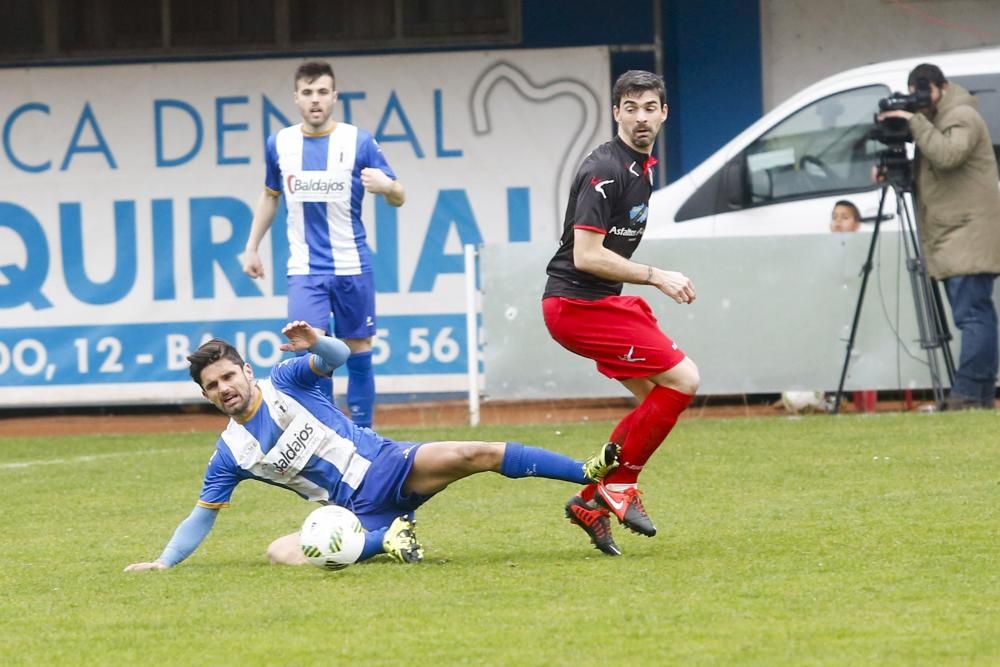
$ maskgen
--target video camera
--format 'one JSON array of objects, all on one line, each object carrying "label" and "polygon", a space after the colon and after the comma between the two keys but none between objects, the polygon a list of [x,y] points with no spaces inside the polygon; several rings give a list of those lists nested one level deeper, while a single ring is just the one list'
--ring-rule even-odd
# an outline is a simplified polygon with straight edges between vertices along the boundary
[{"label": "video camera", "polygon": [[916,84],[916,91],[908,95],[897,91],[888,97],[880,99],[878,103],[879,113],[875,113],[875,126],[870,134],[871,138],[889,146],[904,144],[913,140],[908,123],[904,118],[891,117],[879,120],[878,116],[880,112],[901,110],[914,113],[921,109],[930,107],[931,101],[930,84],[926,78],[918,78]]},{"label": "video camera", "polygon": [[879,119],[879,112],[902,110],[914,113],[921,109],[930,107],[931,101],[930,84],[926,78],[918,78],[914,92],[908,95],[896,91],[888,97],[878,100],[879,111],[874,118],[874,125],[868,137],[886,145],[886,149],[879,152],[877,169],[890,184],[905,190],[910,187],[912,180],[911,164],[906,151],[905,144],[913,140],[908,121],[902,118],[894,117]]}]

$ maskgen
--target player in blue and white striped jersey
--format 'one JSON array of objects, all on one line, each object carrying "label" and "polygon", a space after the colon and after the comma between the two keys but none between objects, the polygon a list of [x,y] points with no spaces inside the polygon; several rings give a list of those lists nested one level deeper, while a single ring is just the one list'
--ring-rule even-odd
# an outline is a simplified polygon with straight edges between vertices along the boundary
[{"label": "player in blue and white striped jersey", "polygon": [[[200,497],[190,515],[181,523],[157,560],[129,565],[125,571],[165,569],[185,560],[209,534],[220,509],[228,506],[235,487],[244,480],[256,480],[290,490],[307,500],[343,506],[355,513],[367,531],[361,561],[384,552],[406,563],[422,559],[422,549],[416,540],[411,519],[416,509],[455,480],[488,470],[512,478],[536,476],[584,485],[598,480],[617,466],[617,450],[608,445],[586,462],[517,442],[396,442],[353,423],[335,407],[319,382],[345,361],[350,352],[344,343],[301,321],[289,323],[282,331],[288,339],[282,350],[312,353],[279,362],[268,379],[255,380],[252,369],[231,345],[219,339],[210,340],[189,356],[192,378],[201,386],[204,396],[231,419],[208,464]],[[307,562],[299,549],[298,532],[276,539],[267,550],[272,562],[293,565]]]},{"label": "player in blue and white striped jersey", "polygon": [[284,195],[287,212],[288,265],[288,321],[303,320],[328,333],[331,311],[333,315],[335,336],[345,341],[352,353],[347,361],[348,378],[347,403],[354,424],[371,427],[374,408],[375,386],[372,364],[372,340],[376,331],[375,290],[370,251],[366,242],[366,231],[361,219],[362,201],[366,191],[382,195],[391,206],[402,206],[406,194],[371,133],[334,119],[332,113],[337,98],[334,73],[329,64],[322,62],[305,62],[296,70],[294,99],[304,122],[282,129],[268,138],[265,153],[266,170],[265,188],[258,201],[244,255],[244,272],[257,279],[265,275],[257,249],[273,221],[280,197]]}]

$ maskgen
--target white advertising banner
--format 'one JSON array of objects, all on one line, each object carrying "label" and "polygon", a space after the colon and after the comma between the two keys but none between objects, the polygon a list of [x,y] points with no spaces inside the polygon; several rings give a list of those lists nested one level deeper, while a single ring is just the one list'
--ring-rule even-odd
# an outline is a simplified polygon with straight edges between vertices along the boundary
[{"label": "white advertising banner", "polygon": [[[242,272],[241,256],[264,181],[263,145],[268,134],[301,120],[292,99],[293,74],[302,58],[0,70],[0,175],[0,406],[180,402],[198,398],[198,390],[187,374],[186,354],[213,335],[233,341],[260,374],[280,359],[280,329],[286,318],[284,207],[261,248],[267,277],[255,281]],[[607,48],[495,51],[332,58],[339,94],[334,117],[372,131],[407,192],[407,203],[398,210],[367,194],[363,214],[375,259],[378,329],[374,356],[378,393],[438,393],[464,390],[468,347],[464,325],[463,244],[518,243],[557,238],[570,180],[583,156],[611,135],[609,63]]]}]

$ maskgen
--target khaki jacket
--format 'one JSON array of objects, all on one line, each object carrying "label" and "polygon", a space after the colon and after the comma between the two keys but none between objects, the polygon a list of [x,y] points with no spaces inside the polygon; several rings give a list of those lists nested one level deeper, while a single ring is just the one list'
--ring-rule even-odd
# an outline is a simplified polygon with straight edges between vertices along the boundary
[{"label": "khaki jacket", "polygon": [[981,273],[1000,273],[1000,188],[996,158],[985,122],[976,109],[976,100],[963,87],[950,83],[940,101],[936,115],[930,120],[922,114],[914,114],[909,123],[917,148],[915,193],[918,203],[917,220],[919,232],[930,275],[937,279]]}]

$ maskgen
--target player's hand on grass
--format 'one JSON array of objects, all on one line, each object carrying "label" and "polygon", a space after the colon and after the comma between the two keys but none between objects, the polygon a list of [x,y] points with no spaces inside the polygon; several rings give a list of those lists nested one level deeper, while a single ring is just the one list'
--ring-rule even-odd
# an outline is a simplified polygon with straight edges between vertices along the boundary
[{"label": "player's hand on grass", "polygon": [[263,265],[256,250],[246,249],[244,254],[243,267],[243,272],[253,278],[264,278],[264,272]]},{"label": "player's hand on grass", "polygon": [[282,333],[289,341],[280,346],[281,351],[298,352],[307,350],[315,344],[320,336],[325,334],[320,330],[315,328],[305,321],[294,321],[289,323],[282,328]]},{"label": "player's hand on grass", "polygon": [[154,561],[152,562],[141,562],[128,565],[124,570],[124,572],[139,572],[153,570],[163,570],[168,569],[168,566],[159,561]]},{"label": "player's hand on grass", "polygon": [[679,304],[691,304],[696,298],[696,292],[692,281],[681,272],[653,269],[650,283]]}]

